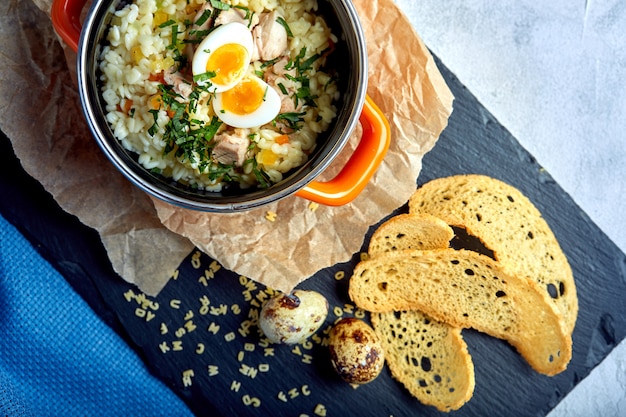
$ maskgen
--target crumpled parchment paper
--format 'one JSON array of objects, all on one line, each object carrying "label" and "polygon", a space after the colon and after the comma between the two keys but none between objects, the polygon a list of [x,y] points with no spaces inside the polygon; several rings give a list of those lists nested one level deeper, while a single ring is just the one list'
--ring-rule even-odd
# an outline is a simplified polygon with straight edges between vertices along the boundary
[{"label": "crumpled parchment paper", "polygon": [[[0,126],[11,140],[16,154],[27,172],[42,183],[64,210],[77,216],[82,222],[98,231],[114,268],[122,277],[150,295],[156,295],[162,289],[182,260],[195,246],[220,262],[224,267],[273,288],[287,292],[322,268],[346,261],[360,248],[368,228],[403,204],[415,189],[423,155],[434,146],[451,113],[453,97],[428,51],[406,18],[392,0],[354,0],[366,33],[369,59],[369,77],[368,92],[389,120],[392,135],[390,148],[381,166],[361,195],[351,203],[340,207],[320,206],[312,211],[307,200],[293,196],[269,205],[242,213],[203,213],[180,208],[149,197],[131,184],[115,170],[96,145],[83,117],[74,80],[74,55],[55,35],[49,17],[51,0],[9,1],[3,5],[0,33],[5,40],[0,46],[5,63],[0,69],[0,101],[4,111],[0,113]],[[349,155],[353,142],[328,169],[334,174]],[[276,221],[270,221],[265,218],[267,211],[276,213]]]}]

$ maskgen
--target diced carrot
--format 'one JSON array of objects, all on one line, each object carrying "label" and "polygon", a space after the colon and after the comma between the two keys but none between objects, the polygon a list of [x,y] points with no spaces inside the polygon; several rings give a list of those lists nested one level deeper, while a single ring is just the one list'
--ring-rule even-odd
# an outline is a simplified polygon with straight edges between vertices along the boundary
[{"label": "diced carrot", "polygon": [[277,136],[274,140],[274,142],[280,145],[282,145],[290,142],[289,137],[288,135],[279,135],[281,136]]},{"label": "diced carrot", "polygon": [[[164,106],[164,105],[162,97],[160,94],[153,94],[148,100],[148,107],[152,110],[158,110],[165,107]],[[174,117],[175,113],[175,111],[171,109],[167,108],[168,109],[165,109],[170,119]]]},{"label": "diced carrot", "polygon": [[163,84],[165,83],[164,78],[163,71],[156,73],[150,73],[150,74],[148,78],[149,81],[155,81],[160,83]]},{"label": "diced carrot", "polygon": [[162,104],[162,98],[160,94],[155,94],[150,97],[148,101],[148,105],[151,110],[157,110],[161,108]]},{"label": "diced carrot", "polygon": [[119,103],[117,107],[119,111],[124,113],[128,115],[133,105],[133,100],[131,99],[122,99],[120,103]]}]

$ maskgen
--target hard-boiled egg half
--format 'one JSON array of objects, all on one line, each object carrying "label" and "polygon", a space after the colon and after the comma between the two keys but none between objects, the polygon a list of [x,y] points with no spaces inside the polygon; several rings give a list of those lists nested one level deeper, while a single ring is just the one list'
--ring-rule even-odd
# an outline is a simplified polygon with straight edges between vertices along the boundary
[{"label": "hard-boiled egg half", "polygon": [[213,108],[219,118],[228,125],[239,128],[249,128],[263,125],[273,120],[279,112],[281,107],[281,100],[277,92],[264,81],[253,75],[247,75],[253,48],[253,41],[251,32],[245,25],[237,22],[232,22],[217,27],[199,44],[193,57],[192,64],[192,71],[195,78],[207,73],[207,77],[200,77],[196,82],[200,85],[206,85],[209,92],[216,93],[213,102]]},{"label": "hard-boiled egg half", "polygon": [[200,85],[208,85],[209,92],[220,92],[230,89],[244,77],[249,66],[253,48],[252,34],[245,24],[232,22],[216,27],[209,35],[204,38],[195,51],[192,61],[192,72],[195,77],[211,73],[212,77],[201,77],[196,81]]},{"label": "hard-boiled egg half", "polygon": [[223,92],[217,94],[213,100],[213,107],[216,114],[223,122],[231,126],[241,128],[249,128],[263,125],[273,120],[279,112],[281,107],[281,100],[277,92],[270,86],[256,76],[251,75],[246,77],[232,88]]}]

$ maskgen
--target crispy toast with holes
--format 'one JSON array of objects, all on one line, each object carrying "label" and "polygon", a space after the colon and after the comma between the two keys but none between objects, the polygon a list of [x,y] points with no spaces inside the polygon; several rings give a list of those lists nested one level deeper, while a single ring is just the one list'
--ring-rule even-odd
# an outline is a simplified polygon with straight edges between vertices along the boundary
[{"label": "crispy toast with holes", "polygon": [[447,249],[425,251],[415,250],[394,251],[380,254],[357,264],[349,283],[349,296],[359,308],[375,313],[417,310],[437,320],[458,328],[472,328],[509,342],[536,371],[548,375],[555,375],[566,369],[572,354],[571,334],[567,332],[563,317],[555,309],[547,292],[535,282],[505,271],[497,261],[472,251]]},{"label": "crispy toast with holes", "polygon": [[464,228],[469,234],[478,238],[485,247],[493,252],[495,258],[506,272],[523,276],[529,281],[535,282],[549,297],[553,306],[564,316],[567,331],[572,334],[578,313],[578,299],[571,267],[556,238],[549,226],[533,203],[517,189],[499,180],[484,175],[458,175],[433,180],[418,188],[409,201],[409,209],[411,213],[431,214],[443,220],[449,225]]},{"label": "crispy toast with holes", "polygon": [[368,254],[371,256],[390,251],[409,249],[415,249],[424,250],[444,248],[448,247],[450,241],[454,236],[453,229],[438,217],[428,214],[422,214],[404,213],[392,217],[379,226],[372,235],[368,248]]}]

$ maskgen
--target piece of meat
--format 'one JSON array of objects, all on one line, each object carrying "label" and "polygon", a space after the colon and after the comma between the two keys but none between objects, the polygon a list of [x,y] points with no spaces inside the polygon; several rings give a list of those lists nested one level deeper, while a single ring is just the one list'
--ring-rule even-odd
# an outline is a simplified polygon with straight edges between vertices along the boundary
[{"label": "piece of meat", "polygon": [[284,26],[280,24],[277,20],[280,14],[275,11],[267,13],[262,13],[259,19],[259,23],[252,30],[254,45],[254,49],[251,60],[255,61],[260,59],[264,61],[269,61],[278,57],[284,54],[288,47],[288,37],[287,32]]},{"label": "piece of meat", "polygon": [[230,8],[227,10],[221,11],[215,20],[215,26],[223,25],[224,24],[234,22],[246,24],[245,17],[245,12],[239,9]]},{"label": "piece of meat", "polygon": [[246,11],[236,8],[231,7],[229,9],[221,11],[217,17],[216,17],[214,25],[217,26],[233,22],[241,23],[249,27],[253,27],[259,23],[259,18],[257,14],[251,14],[250,18],[246,20]]},{"label": "piece of meat", "polygon": [[288,75],[292,77],[296,77],[297,73],[295,68],[291,68],[287,69],[288,64],[289,66],[290,61],[289,57],[285,55],[279,60],[272,65],[271,70],[266,72],[265,76],[268,80],[273,77],[274,79],[278,77]]},{"label": "piece of meat", "polygon": [[264,75],[265,82],[273,88],[278,93],[281,100],[281,106],[280,113],[298,112],[302,110],[303,104],[303,100],[298,100],[298,104],[296,107],[294,96],[296,92],[293,87],[285,87],[286,93],[278,86],[278,79],[285,76],[287,74],[295,77],[296,73],[295,68],[287,69],[286,68],[289,62],[287,55],[275,63]]},{"label": "piece of meat", "polygon": [[298,112],[301,108],[302,107],[299,102],[298,108],[296,108],[293,98],[287,95],[282,95],[282,93],[280,93],[281,103],[281,105],[279,113],[289,113]]},{"label": "piece of meat", "polygon": [[213,157],[216,161],[226,165],[234,164],[238,166],[242,166],[246,160],[246,155],[250,144],[250,140],[247,136],[242,136],[235,134],[223,133],[225,134],[216,135],[214,139],[217,142],[212,152]]},{"label": "piece of meat", "polygon": [[193,90],[192,82],[174,67],[172,67],[163,72],[163,79],[165,83],[171,86],[176,93],[180,95],[183,99],[187,100],[192,92]]}]

